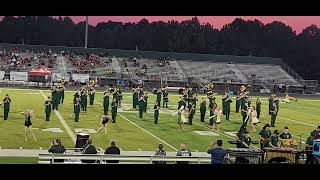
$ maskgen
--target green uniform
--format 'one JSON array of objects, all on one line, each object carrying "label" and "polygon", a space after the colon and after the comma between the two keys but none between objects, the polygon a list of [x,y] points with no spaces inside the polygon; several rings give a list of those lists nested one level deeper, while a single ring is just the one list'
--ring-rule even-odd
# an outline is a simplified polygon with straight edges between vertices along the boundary
[{"label": "green uniform", "polygon": [[226,107],[225,98],[222,98],[222,109],[223,115],[226,115]]},{"label": "green uniform", "polygon": [[271,134],[271,131],[266,129],[265,130],[261,130],[259,134],[262,138],[267,139],[264,141],[260,140],[260,145],[261,149],[263,149],[267,147],[269,147],[269,142]]},{"label": "green uniform", "polygon": [[268,108],[269,106],[269,115],[271,115],[271,109],[273,105],[272,106],[273,100],[274,99],[270,98],[268,100],[269,104]]},{"label": "green uniform", "polygon": [[275,127],[275,123],[277,115],[277,108],[273,106],[272,106],[270,110],[271,116],[271,126],[274,127]]},{"label": "green uniform", "polygon": [[230,103],[232,103],[232,100],[231,99],[227,99],[225,102],[225,110],[226,120],[229,120],[230,112]]},{"label": "green uniform", "polygon": [[242,142],[245,142],[243,143],[242,144],[242,148],[249,148],[249,147],[251,143],[251,138],[244,135],[242,138]]},{"label": "green uniform", "polygon": [[161,101],[161,92],[159,90],[157,93],[157,102],[159,107],[160,107]]},{"label": "green uniform", "polygon": [[204,122],[206,110],[206,101],[202,101],[200,105],[200,121],[203,122]]},{"label": "green uniform", "polygon": [[256,104],[257,119],[258,118],[260,118],[261,108],[261,101],[257,101]]},{"label": "green uniform", "polygon": [[10,106],[11,100],[9,97],[5,97],[3,100],[3,104],[4,114],[4,120],[7,120],[8,119],[8,115],[10,110]]},{"label": "green uniform", "polygon": [[178,102],[178,111],[182,106],[186,107],[186,104],[184,100],[182,99],[181,98]]},{"label": "green uniform", "polygon": [[104,114],[108,114],[109,100],[109,96],[107,95],[105,95],[103,99],[103,100]]},{"label": "green uniform", "polygon": [[192,108],[189,113],[189,125],[192,125],[193,118],[195,113],[195,108]]},{"label": "green uniform", "polygon": [[244,109],[242,108],[244,107],[246,102],[245,98],[242,98],[238,101],[240,101],[240,109]]},{"label": "green uniform", "polygon": [[80,121],[79,120],[80,108],[80,104],[78,101],[74,106],[75,121],[76,122]]},{"label": "green uniform", "polygon": [[271,139],[271,145],[275,147],[279,147],[278,146],[279,137],[276,135],[272,135],[270,139]]},{"label": "green uniform", "polygon": [[209,106],[214,104],[215,102],[215,97],[214,96],[210,96],[208,97],[209,101]]},{"label": "green uniform", "polygon": [[211,108],[210,106],[210,110],[209,114],[210,112],[209,116],[210,114],[209,124],[210,126],[214,126],[213,125],[215,121],[213,115],[214,117],[214,113],[213,104]]},{"label": "green uniform", "polygon": [[122,90],[119,88],[117,92],[118,98],[118,105],[121,106],[121,102],[123,98],[122,95]]},{"label": "green uniform", "polygon": [[46,121],[49,121],[50,119],[51,112],[52,108],[52,101],[50,100],[46,100],[45,103],[45,109]]},{"label": "green uniform", "polygon": [[60,101],[62,105],[64,101],[64,88],[62,85],[60,88]]},{"label": "green uniform", "polygon": [[89,90],[89,97],[90,105],[93,105],[95,96],[95,91],[93,90]]},{"label": "green uniform", "polygon": [[236,111],[234,112],[238,113],[239,112],[240,104],[240,100],[238,99],[238,95],[236,98]]},{"label": "green uniform", "polygon": [[112,102],[111,105],[112,120],[112,123],[116,123],[117,108],[117,104],[114,102]]},{"label": "green uniform", "polygon": [[243,108],[241,110],[242,118],[243,122],[242,125],[244,125],[245,128],[247,126],[248,118],[246,121],[247,115],[247,109],[248,107],[247,106],[243,106]]},{"label": "green uniform", "polygon": [[116,90],[113,94],[113,97],[112,97],[116,104],[118,105],[118,99],[119,101],[118,96],[118,92]]},{"label": "green uniform", "polygon": [[54,110],[58,110],[58,106],[59,102],[58,104],[59,99],[59,95],[57,90],[55,89],[53,90],[52,91],[52,97],[51,95],[52,99],[52,109]]},{"label": "green uniform", "polygon": [[140,99],[139,102],[139,118],[143,118],[143,114],[145,106],[145,102],[144,99]]},{"label": "green uniform", "polygon": [[168,107],[168,93],[169,92],[165,91],[163,93],[163,108],[165,105],[167,109]]},{"label": "green uniform", "polygon": [[148,102],[148,96],[144,96],[144,102],[145,100],[144,105],[144,112],[148,111],[147,110]]},{"label": "green uniform", "polygon": [[84,91],[81,95],[80,100],[82,111],[87,111],[87,95]]},{"label": "green uniform", "polygon": [[133,92],[133,108],[136,108],[136,106],[138,103],[138,92],[134,91],[136,92]]},{"label": "green uniform", "polygon": [[289,133],[282,132],[279,137],[282,139],[291,139],[291,134]]},{"label": "green uniform", "polygon": [[158,105],[157,107],[157,103],[154,107],[154,124],[157,124],[158,123],[159,115],[159,109],[160,109]]}]

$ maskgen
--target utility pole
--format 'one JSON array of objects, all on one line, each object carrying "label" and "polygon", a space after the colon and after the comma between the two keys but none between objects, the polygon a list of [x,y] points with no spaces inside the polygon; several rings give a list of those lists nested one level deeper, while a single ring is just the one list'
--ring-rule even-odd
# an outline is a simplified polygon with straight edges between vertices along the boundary
[{"label": "utility pole", "polygon": [[87,48],[88,36],[88,16],[86,16],[86,23],[85,36],[85,48]]}]

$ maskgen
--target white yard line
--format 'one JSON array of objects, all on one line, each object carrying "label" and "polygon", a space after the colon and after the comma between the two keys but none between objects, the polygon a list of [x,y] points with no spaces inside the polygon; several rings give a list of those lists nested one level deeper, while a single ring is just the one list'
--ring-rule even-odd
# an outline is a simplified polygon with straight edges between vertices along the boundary
[{"label": "white yard line", "polygon": [[135,123],[131,121],[122,115],[118,113],[118,115],[128,121],[132,124],[134,125],[148,134],[157,139],[163,143],[167,145],[173,149],[177,151],[179,150],[177,149],[168,143],[158,137],[146,130]]},{"label": "white yard line", "polygon": [[[76,137],[72,130],[71,129],[67,124],[63,117],[62,116],[59,111],[55,110],[54,111],[55,113],[60,122],[64,128],[74,144],[76,143]],[[45,99],[47,98],[44,93],[40,90],[39,91],[40,93],[43,97]]]},{"label": "white yard line", "polygon": [[278,115],[279,118],[284,119],[288,121],[291,121],[296,123],[301,124],[312,127],[314,127],[315,129],[316,125],[311,124],[299,121],[298,121],[291,119],[279,116]]},{"label": "white yard line", "polygon": [[[179,150],[177,149],[163,140],[153,134],[141,127],[135,123],[131,121],[122,115],[118,113],[118,115],[122,117],[122,118],[126,120],[132,124],[145,132],[155,138],[167,145],[173,149],[177,151]],[[98,102],[97,103],[101,105],[102,105],[102,103]]]},{"label": "white yard line", "polygon": [[294,112],[301,113],[315,117],[316,117],[320,118],[320,116],[318,115],[316,115],[308,113],[297,111],[283,108],[282,110],[284,110]]}]

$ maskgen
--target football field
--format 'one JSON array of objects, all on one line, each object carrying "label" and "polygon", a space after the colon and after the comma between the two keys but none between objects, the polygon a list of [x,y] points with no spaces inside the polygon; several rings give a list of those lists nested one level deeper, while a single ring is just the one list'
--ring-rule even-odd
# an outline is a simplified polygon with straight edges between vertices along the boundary
[{"label": "football field", "polygon": [[[108,123],[108,127],[107,134],[94,132],[100,127],[100,120],[103,110],[103,96],[102,92],[96,92],[94,105],[90,106],[88,101],[87,113],[81,111],[79,122],[74,122],[73,105],[73,91],[66,91],[65,94],[64,104],[60,104],[58,111],[52,111],[50,122],[45,122],[44,106],[45,96],[51,96],[50,90],[26,89],[18,89],[2,88],[0,94],[1,101],[4,97],[8,93],[12,101],[8,121],[3,121],[3,109],[0,109],[0,147],[3,149],[18,149],[21,147],[24,149],[48,149],[52,140],[60,138],[64,146],[68,148],[74,148],[77,131],[89,132],[95,146],[104,149],[109,146],[110,140],[116,140],[118,146],[125,151],[151,151],[156,150],[158,144],[163,143],[166,151],[177,151],[181,143],[186,143],[191,151],[205,151],[210,143],[219,139],[224,140],[224,147],[234,147],[234,145],[228,144],[227,141],[235,139],[235,135],[242,123],[242,117],[240,113],[235,113],[235,97],[232,97],[231,112],[230,119],[228,122],[223,115],[220,132],[210,130],[208,122],[209,110],[207,107],[206,119],[204,123],[200,122],[200,115],[199,110],[201,98],[207,96],[200,96],[197,105],[197,109],[193,121],[193,125],[186,125],[183,131],[177,123],[177,117],[170,114],[177,112],[177,102],[180,96],[174,93],[169,94],[169,108],[161,108],[158,125],[153,124],[153,107],[157,96],[149,93],[148,106],[147,112],[141,120],[138,114],[138,110],[132,108],[132,93],[123,93],[122,107],[118,109],[118,113],[116,123]],[[281,102],[276,122],[276,127],[271,129],[283,130],[285,126],[289,126],[289,131],[298,142],[301,135],[302,144],[301,148],[304,148],[304,143],[310,132],[314,130],[316,126],[320,125],[320,99],[312,98],[299,98],[298,102],[292,102],[288,104]],[[32,122],[33,124],[33,130],[38,140],[36,143],[32,140],[24,142],[24,116],[17,113],[28,110],[32,110],[33,114]],[[270,123],[270,117],[268,114],[268,102],[267,97],[262,97],[262,110],[259,124],[258,124],[256,133],[250,133],[252,140],[259,141],[258,133],[266,123]],[[215,98],[218,105],[221,108],[221,94]],[[256,97],[251,97],[252,105],[255,105]],[[251,125],[248,123],[248,130],[251,130]],[[110,107],[109,105],[109,114],[111,114]]]}]

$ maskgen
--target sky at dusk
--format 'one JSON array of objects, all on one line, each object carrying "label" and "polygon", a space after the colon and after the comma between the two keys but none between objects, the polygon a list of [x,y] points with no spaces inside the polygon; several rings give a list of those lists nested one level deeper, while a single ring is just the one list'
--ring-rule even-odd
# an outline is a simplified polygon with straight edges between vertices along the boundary
[{"label": "sky at dusk", "polygon": [[[299,33],[306,27],[312,24],[314,24],[320,27],[320,16],[197,16],[201,23],[208,23],[212,24],[214,28],[220,29],[226,24],[231,22],[238,17],[247,20],[252,20],[257,19],[265,24],[275,21],[279,21],[284,23],[292,27],[295,32]],[[106,22],[110,20],[120,22],[138,22],[144,18],[151,22],[158,21],[162,21],[166,22],[172,20],[182,21],[185,20],[190,19],[194,16],[89,16],[89,24],[96,25],[97,23],[105,21]],[[85,16],[71,16],[74,22],[78,23],[79,22],[85,20]]]}]

